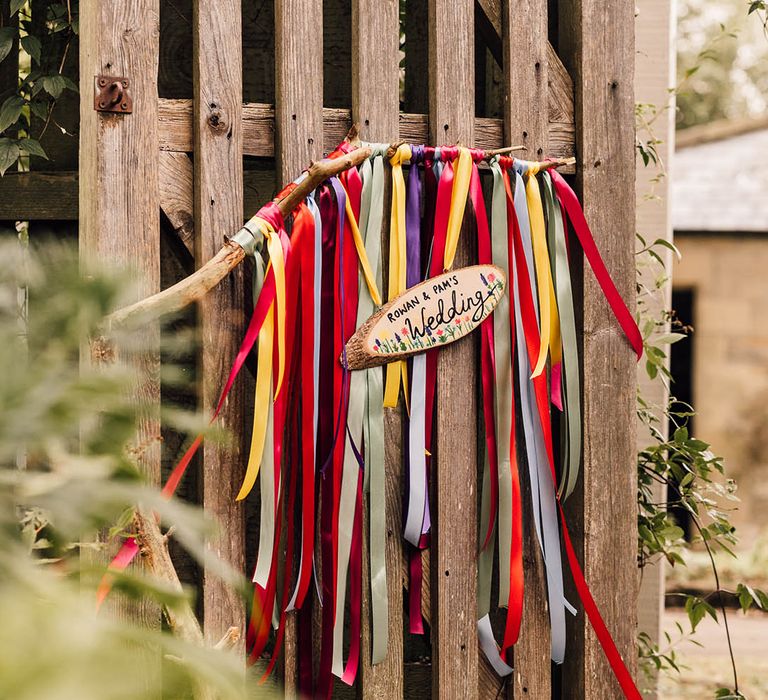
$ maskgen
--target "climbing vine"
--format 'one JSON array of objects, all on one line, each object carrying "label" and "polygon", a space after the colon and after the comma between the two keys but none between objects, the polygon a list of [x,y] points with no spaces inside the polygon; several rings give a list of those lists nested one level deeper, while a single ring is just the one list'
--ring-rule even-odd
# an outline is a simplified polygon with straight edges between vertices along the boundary
[{"label": "climbing vine", "polygon": [[[768,611],[768,593],[742,582],[733,591],[722,588],[714,554],[720,550],[736,558],[733,548],[737,541],[735,529],[730,521],[728,505],[738,501],[735,482],[727,476],[723,459],[713,453],[708,443],[690,434],[689,424],[696,411],[692,406],[674,398],[674,382],[667,363],[671,344],[685,341],[694,329],[686,326],[669,310],[655,311],[655,305],[661,291],[670,281],[664,254],[666,248],[680,257],[677,247],[662,237],[650,243],[638,234],[637,268],[638,309],[645,350],[645,370],[650,380],[663,382],[668,398],[662,406],[655,405],[638,392],[637,417],[650,436],[650,444],[638,452],[638,564],[641,570],[663,559],[672,567],[686,566],[686,556],[693,546],[704,547],[711,566],[713,589],[705,595],[680,593],[689,624],[688,631],[677,623],[677,637],[665,632],[662,644],[643,632],[637,637],[641,670],[650,684],[657,672],[682,673],[677,650],[682,642],[695,641],[696,628],[706,615],[721,624],[728,644],[732,673],[732,686],[717,688],[715,697],[721,699],[745,698],[739,688],[737,665],[732,649],[726,602],[734,598],[743,612],[753,607]],[[637,151],[645,166],[656,166],[659,173],[652,179],[652,187],[666,177],[665,166],[656,148],[661,142],[653,133],[653,123],[669,106],[658,108],[653,105],[637,105]],[[685,512],[693,527],[692,537],[687,541],[675,514]],[[647,198],[658,198],[654,192],[649,192]]]},{"label": "climbing vine", "polygon": [[7,14],[0,15],[0,68],[5,61],[14,64],[18,59],[18,81],[15,89],[0,95],[0,176],[12,168],[26,169],[30,155],[48,159],[40,140],[50,128],[57,128],[66,133],[66,129],[58,123],[55,112],[56,102],[65,91],[78,92],[78,86],[63,72],[79,27],[77,0],[36,5],[34,17],[29,1],[25,0],[10,0]]}]

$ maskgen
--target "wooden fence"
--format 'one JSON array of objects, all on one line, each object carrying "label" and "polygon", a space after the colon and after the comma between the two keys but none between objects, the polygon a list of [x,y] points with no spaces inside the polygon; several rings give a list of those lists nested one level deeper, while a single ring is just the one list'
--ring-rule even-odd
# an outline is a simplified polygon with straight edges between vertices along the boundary
[{"label": "wooden fence", "polygon": [[[80,128],[79,165],[72,141],[51,133],[57,172],[44,171],[36,160],[30,172],[0,178],[0,220],[30,220],[32,232],[48,226],[59,232],[78,219],[81,251],[141,271],[134,293],[137,299],[162,289],[201,264],[280,186],[340,141],[353,121],[364,140],[470,144],[490,148],[522,142],[528,159],[576,154],[575,182],[603,256],[630,308],[634,297],[634,184],[633,125],[634,3],[624,0],[405,0],[274,0],[132,0],[128,3],[81,0],[79,50]],[[476,629],[477,411],[477,363],[474,343],[465,341],[443,351],[438,378],[437,467],[434,480],[435,526],[431,549],[425,552],[424,612],[431,629],[423,642],[404,633],[403,594],[407,583],[401,539],[402,414],[386,409],[389,632],[389,655],[376,667],[363,651],[356,690],[336,685],[338,697],[394,698],[422,696],[430,684],[434,698],[493,698],[504,692],[517,698],[605,698],[618,696],[618,687],[582,611],[568,621],[568,655],[562,668],[551,666],[543,564],[532,534],[527,535],[524,555],[526,590],[522,638],[514,650],[514,676],[506,690],[478,652]],[[578,321],[583,362],[584,468],[581,485],[567,504],[567,516],[586,578],[626,661],[633,663],[637,580],[635,557],[634,360],[590,271],[583,273]],[[251,570],[255,556],[254,514],[234,498],[244,470],[243,434],[247,434],[251,377],[236,384],[219,422],[240,437],[231,447],[208,443],[185,491],[222,522],[224,536],[211,546],[238,569]],[[199,407],[210,411],[239,345],[246,317],[244,271],[234,272],[198,305],[200,352],[188,371],[197,378]],[[167,431],[157,418],[161,401],[182,400],[160,384],[160,328],[154,324],[143,332],[144,364],[153,380],[135,386],[146,410],[140,440],[154,446],[143,453],[144,468],[156,483],[178,455],[182,438]],[[230,625],[244,626],[243,602],[219,580],[200,573],[178,556],[181,578],[201,585],[200,611],[207,639],[217,640]],[[93,109],[94,75],[127,76],[134,99],[131,115],[100,114]],[[297,630],[289,616],[283,676],[286,696],[295,697]],[[471,260],[469,236],[462,237],[457,264]],[[60,118],[77,124],[76,106],[71,98]],[[160,624],[156,609],[142,610],[148,624]],[[78,75],[77,50],[65,70]],[[363,630],[364,650],[369,642],[367,623]]]}]

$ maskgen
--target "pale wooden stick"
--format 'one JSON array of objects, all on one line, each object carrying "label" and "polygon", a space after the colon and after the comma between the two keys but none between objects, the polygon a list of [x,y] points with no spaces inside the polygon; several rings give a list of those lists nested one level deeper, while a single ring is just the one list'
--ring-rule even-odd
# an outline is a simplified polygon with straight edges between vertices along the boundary
[{"label": "pale wooden stick", "polygon": [[[182,592],[182,586],[168,550],[168,536],[162,534],[156,518],[137,509],[134,518],[136,537],[144,564],[155,577],[167,583],[177,592]],[[185,641],[200,647],[204,647],[204,637],[199,623],[189,603],[185,602],[174,606],[164,607],[164,613],[173,634]],[[194,700],[216,700],[218,695],[213,688],[202,680],[196,680],[192,692]]]},{"label": "pale wooden stick", "polygon": [[553,168],[557,168],[563,166],[567,166],[576,164],[576,157],[566,157],[568,158],[555,159],[544,161],[540,163],[540,171]]},{"label": "pale wooden stick", "polygon": [[490,150],[486,150],[484,157],[487,159],[492,157],[496,155],[501,155],[512,152],[517,151],[523,150],[527,150],[527,147],[523,145],[514,145],[512,146]]},{"label": "pale wooden stick", "polygon": [[[147,322],[165,314],[175,312],[200,299],[213,288],[230,272],[242,262],[246,255],[242,246],[228,239],[217,254],[194,273],[166,290],[112,313],[106,320],[106,330],[117,328],[137,319],[141,319]],[[275,201],[283,216],[288,216],[310,192],[327,179],[362,163],[371,153],[370,149],[359,148],[344,156],[312,163],[307,171],[307,177],[284,197]]]}]

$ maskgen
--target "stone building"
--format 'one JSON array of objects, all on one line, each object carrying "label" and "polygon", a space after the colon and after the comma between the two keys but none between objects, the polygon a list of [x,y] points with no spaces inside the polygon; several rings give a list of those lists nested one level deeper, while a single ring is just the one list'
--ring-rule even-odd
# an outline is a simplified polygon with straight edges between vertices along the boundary
[{"label": "stone building", "polygon": [[672,218],[675,242],[683,257],[673,268],[673,306],[683,322],[695,327],[690,339],[673,346],[672,367],[676,380],[671,391],[679,398],[692,401],[697,411],[693,432],[711,444],[714,451],[724,457],[728,471],[737,481],[741,502],[731,518],[740,533],[741,545],[747,548],[762,531],[768,533],[768,165],[768,117],[758,120],[715,123],[677,133],[671,192]]}]

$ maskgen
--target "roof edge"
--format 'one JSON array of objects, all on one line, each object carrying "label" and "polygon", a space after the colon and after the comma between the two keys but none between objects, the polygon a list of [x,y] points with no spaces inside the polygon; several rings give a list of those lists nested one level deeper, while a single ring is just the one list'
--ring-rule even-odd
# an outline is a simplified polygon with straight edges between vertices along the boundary
[{"label": "roof edge", "polygon": [[752,118],[730,119],[719,120],[687,128],[676,132],[675,137],[675,150],[680,150],[694,146],[717,141],[768,128],[768,113],[759,117]]}]

